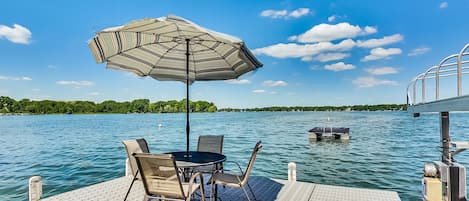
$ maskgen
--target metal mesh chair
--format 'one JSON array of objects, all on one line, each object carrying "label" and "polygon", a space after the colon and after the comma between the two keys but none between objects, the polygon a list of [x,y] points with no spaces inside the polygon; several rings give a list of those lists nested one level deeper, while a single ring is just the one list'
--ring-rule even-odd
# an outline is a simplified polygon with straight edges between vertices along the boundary
[{"label": "metal mesh chair", "polygon": [[149,153],[149,147],[147,142],[145,139],[141,138],[142,139],[130,140],[125,140],[121,142],[124,144],[132,173],[132,175],[135,175],[139,180],[140,178],[139,174],[137,176],[138,170],[135,158],[131,155],[134,153]]},{"label": "metal mesh chair", "polygon": [[253,191],[251,187],[248,182],[248,179],[253,167],[257,154],[262,147],[261,141],[260,141],[256,143],[256,144],[251,155],[251,157],[249,162],[244,172],[243,171],[241,167],[238,163],[230,161],[226,161],[226,162],[230,162],[236,164],[238,167],[241,173],[240,175],[234,174],[225,173],[220,171],[215,172],[210,180],[211,185],[212,183],[212,187],[213,189],[214,185],[221,185],[229,187],[241,188],[243,191],[247,199],[250,201],[249,195],[245,189],[246,184],[247,185],[255,201],[256,200],[257,200]]},{"label": "metal mesh chair", "polygon": [[130,167],[133,177],[132,181],[124,198],[124,201],[127,199],[128,195],[130,192],[135,181],[135,180],[139,180],[141,177],[139,173],[135,158],[133,156],[134,153],[149,153],[149,147],[147,142],[145,139],[141,138],[142,139],[130,140],[126,140],[122,141],[125,147]]},{"label": "metal mesh chair", "polygon": [[[210,152],[222,154],[224,136],[222,135],[200,135],[198,139],[197,151]],[[208,166],[204,166],[198,167],[194,170],[204,173],[211,173],[216,170],[220,170],[223,169],[223,165],[221,165],[217,167],[214,165],[210,165]]]},{"label": "metal mesh chair", "polygon": [[197,151],[211,152],[216,153],[222,154],[223,143],[224,137],[223,135],[200,135],[198,139]]},{"label": "metal mesh chair", "polygon": [[202,184],[204,179],[200,173],[193,174],[188,183],[182,182],[174,158],[171,154],[154,154],[136,153],[134,156],[136,160],[138,168],[141,173],[142,179],[147,198],[156,198],[166,200],[183,200],[187,201],[191,200],[193,194],[199,189],[201,194],[201,200],[205,201],[203,185],[194,182],[196,177],[199,177]]}]

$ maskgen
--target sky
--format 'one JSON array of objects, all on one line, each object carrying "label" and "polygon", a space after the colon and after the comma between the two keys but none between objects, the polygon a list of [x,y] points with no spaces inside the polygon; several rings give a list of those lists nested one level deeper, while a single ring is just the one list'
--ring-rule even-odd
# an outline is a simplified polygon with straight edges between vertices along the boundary
[{"label": "sky", "polygon": [[[219,107],[245,108],[275,106],[303,106],[405,103],[407,84],[416,76],[448,55],[458,52],[469,40],[469,29],[465,14],[469,8],[469,0],[366,1],[356,0],[316,1],[311,0],[283,1],[262,0],[256,1],[241,0],[233,1],[175,1],[171,0],[111,1],[26,1],[2,1],[0,16],[0,96],[7,96],[17,99],[28,98],[34,100],[88,100],[98,102],[106,100],[127,101],[142,98],[149,99],[153,102],[163,100],[179,100],[185,97],[185,85],[179,82],[159,81],[149,78],[140,78],[128,72],[106,69],[105,64],[96,64],[86,42],[98,32],[108,27],[118,26],[142,18],[155,18],[172,14],[185,18],[201,26],[241,38],[260,61],[264,64],[262,68],[244,75],[237,80],[197,82],[190,87],[190,100],[204,100],[215,103]],[[443,85],[442,91],[452,92],[457,89],[451,84]]]}]

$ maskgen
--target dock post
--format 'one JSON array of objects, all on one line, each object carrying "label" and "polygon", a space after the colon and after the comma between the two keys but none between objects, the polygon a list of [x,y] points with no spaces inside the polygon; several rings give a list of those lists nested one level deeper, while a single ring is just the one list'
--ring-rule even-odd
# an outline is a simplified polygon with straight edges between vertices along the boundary
[{"label": "dock post", "polygon": [[38,176],[31,176],[28,183],[29,193],[29,201],[38,201],[41,199],[42,195],[42,177]]},{"label": "dock post", "polygon": [[450,137],[449,120],[449,112],[440,112],[440,131],[442,150],[442,154],[441,161],[450,166],[453,161],[452,162],[452,158],[450,148],[450,141],[451,141]]},{"label": "dock post", "polygon": [[293,182],[291,181],[295,181],[297,180],[296,175],[296,164],[294,162],[290,162],[289,164],[288,162],[288,181]]},{"label": "dock post", "polygon": [[125,165],[125,176],[133,176],[132,173],[131,167],[130,166],[130,162],[128,158],[126,158]]}]

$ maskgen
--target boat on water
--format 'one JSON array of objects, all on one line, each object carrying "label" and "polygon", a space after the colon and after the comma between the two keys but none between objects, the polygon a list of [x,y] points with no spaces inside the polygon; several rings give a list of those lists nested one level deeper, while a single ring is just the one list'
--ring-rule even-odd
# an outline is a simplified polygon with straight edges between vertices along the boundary
[{"label": "boat on water", "polygon": [[308,131],[310,140],[314,140],[318,141],[323,140],[348,140],[350,139],[349,128],[341,127],[314,127]]},{"label": "boat on water", "polygon": [[[429,113],[439,113],[440,119],[440,133],[442,153],[440,160],[425,163],[424,166],[422,182],[422,197],[424,201],[467,201],[466,184],[466,168],[461,164],[457,163],[454,157],[465,150],[469,149],[469,142],[455,142],[451,140],[450,131],[449,126],[450,112],[465,112],[469,111],[469,94],[462,94],[463,83],[463,75],[469,74],[469,60],[465,56],[469,55],[466,51],[469,47],[469,42],[457,53],[448,56],[442,59],[438,65],[432,66],[422,73],[413,79],[407,88],[407,109],[414,117],[418,117],[422,114]],[[444,82],[450,80],[457,83],[457,87],[453,92],[454,96],[442,98],[440,96],[440,86],[446,86],[439,83],[441,77],[448,77],[453,79],[444,78]],[[436,84],[431,86],[434,91],[435,97],[429,100],[426,96],[426,80]],[[451,130],[459,130],[455,128]]]}]

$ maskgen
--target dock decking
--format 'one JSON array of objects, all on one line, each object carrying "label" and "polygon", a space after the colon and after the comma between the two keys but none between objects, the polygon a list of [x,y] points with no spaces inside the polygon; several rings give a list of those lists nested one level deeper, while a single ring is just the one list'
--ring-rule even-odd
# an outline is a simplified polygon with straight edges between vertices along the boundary
[{"label": "dock decking", "polygon": [[[258,200],[265,201],[285,201],[289,200],[296,201],[400,201],[399,195],[395,192],[383,190],[366,189],[346,187],[334,186],[295,181],[291,182],[285,180],[273,179],[257,176],[253,176],[248,180],[251,185]],[[64,200],[71,201],[103,201],[110,200],[122,201],[131,181],[131,177],[126,176],[79,189],[60,194],[47,198],[41,199],[41,201],[60,201]],[[236,188],[226,188],[220,187],[218,193],[222,201],[227,201],[231,200],[235,201],[242,200],[246,200],[242,191]],[[137,181],[129,194],[128,201],[143,201],[144,190],[142,183]],[[209,193],[210,189],[207,185],[205,189],[206,193]]]}]

